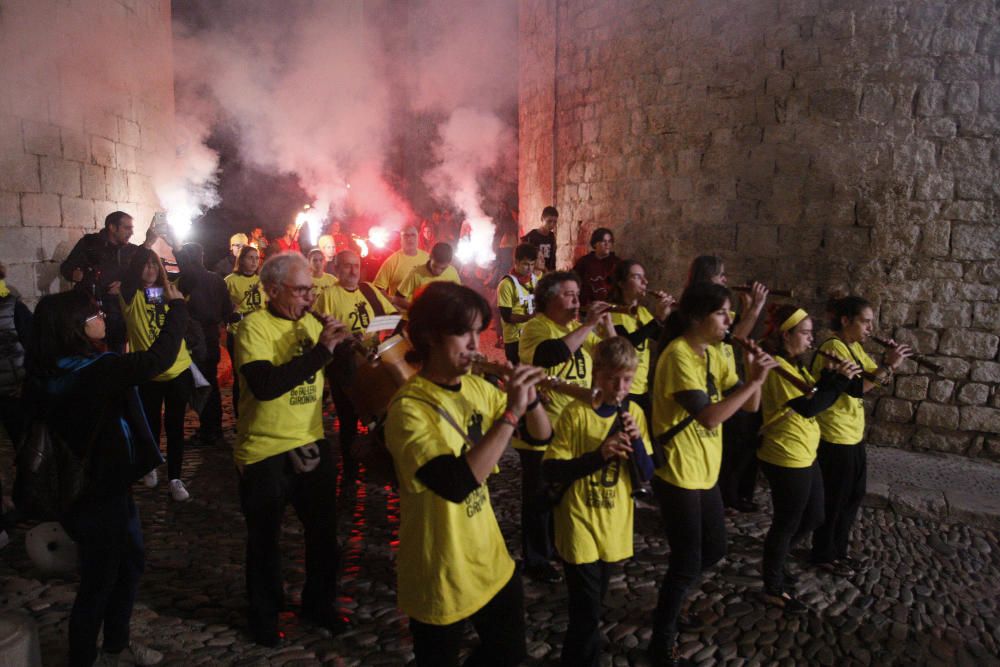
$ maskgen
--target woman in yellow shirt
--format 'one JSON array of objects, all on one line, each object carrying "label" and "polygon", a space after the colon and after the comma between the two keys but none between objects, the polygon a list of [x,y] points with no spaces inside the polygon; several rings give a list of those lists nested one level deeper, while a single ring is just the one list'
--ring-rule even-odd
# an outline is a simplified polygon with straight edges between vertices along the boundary
[{"label": "woman in yellow shirt", "polygon": [[[729,513],[758,511],[758,507],[753,498],[757,481],[756,448],[758,441],[757,433],[761,423],[759,414],[737,411],[723,426],[723,454],[719,484],[724,505]],[[768,290],[762,283],[754,282],[751,292],[740,292],[740,313],[732,325],[732,335],[743,338],[750,338],[767,299]],[[694,258],[689,269],[687,287],[697,283],[705,282],[726,286],[728,279],[724,262],[720,256],[704,255]],[[735,359],[731,346],[722,342],[718,349],[735,365]]]},{"label": "woman in yellow shirt", "polygon": [[[825,519],[814,533],[811,557],[813,563],[838,576],[849,576],[865,568],[864,562],[848,556],[849,535],[866,492],[867,460],[863,438],[865,421],[863,395],[878,384],[858,377],[830,408],[818,416],[821,435],[817,456],[825,487]],[[860,296],[852,296],[831,299],[828,305],[833,336],[822,343],[820,349],[852,361],[868,373],[877,371],[878,367],[861,345],[873,333],[874,313],[871,304]],[[881,378],[888,381],[899,364],[911,354],[908,346],[900,345],[886,351]],[[817,354],[811,363],[814,375],[824,367],[825,360]]]},{"label": "woman in yellow shirt", "polygon": [[[181,478],[184,449],[184,418],[187,404],[193,390],[193,377],[190,370],[191,360],[186,344],[182,342],[174,363],[165,371],[148,382],[139,385],[139,393],[155,442],[159,444],[162,427],[166,430],[169,490],[172,500],[185,502],[190,496]],[[167,274],[159,258],[150,249],[138,248],[124,276],[119,295],[121,307],[125,319],[127,339],[131,352],[147,351],[158,337],[165,322],[168,309],[165,294]],[[155,469],[144,478],[147,486],[156,486],[157,477]]]},{"label": "woman in yellow shirt", "polygon": [[784,571],[785,562],[793,545],[808,536],[823,520],[824,486],[816,455],[821,432],[815,417],[833,404],[861,369],[846,359],[833,370],[828,361],[817,380],[803,365],[801,357],[813,344],[813,323],[806,311],[793,305],[784,305],[772,310],[765,346],[782,368],[805,384],[814,387],[814,392],[808,395],[779,373],[770,373],[764,383],[761,397],[764,416],[761,446],[757,453],[761,469],[769,481],[773,508],[772,522],[764,542],[762,573],[765,600],[789,613],[804,613],[807,607],[794,596],[793,582]]},{"label": "woman in yellow shirt", "polygon": [[620,261],[613,274],[612,303],[636,308],[635,314],[623,313],[613,313],[612,318],[617,334],[628,339],[636,349],[638,365],[635,372],[633,384],[629,393],[630,400],[640,405],[647,416],[651,408],[648,386],[651,350],[661,333],[662,326],[674,305],[674,297],[664,292],[653,292],[657,300],[652,313],[638,301],[647,294],[648,283],[643,266],[638,261],[628,259]]},{"label": "woman in yellow shirt", "polygon": [[399,483],[400,510],[399,549],[396,560],[398,605],[408,616],[417,666],[457,666],[466,622],[471,622],[482,641],[465,664],[516,665],[525,657],[523,588],[493,511],[486,481],[520,424],[523,436],[547,443],[553,433],[546,414],[537,399],[534,386],[544,375],[542,370],[524,365],[513,370],[504,392],[469,371],[479,352],[479,334],[491,321],[487,301],[469,288],[445,282],[433,282],[417,295],[410,310],[409,330],[413,360],[422,364],[421,371],[400,388],[388,410],[385,434]]},{"label": "woman in yellow shirt", "polygon": [[251,313],[261,309],[266,302],[266,295],[261,286],[259,275],[260,263],[260,253],[257,248],[247,245],[239,250],[232,273],[226,276],[225,280],[230,299],[234,306],[234,321],[227,325],[226,348],[230,358],[233,370],[232,400],[234,417],[238,416],[239,394],[239,382],[236,374],[235,337],[241,320]]},{"label": "woman in yellow shirt", "polygon": [[722,502],[717,482],[722,454],[721,423],[741,408],[757,410],[760,390],[769,370],[777,364],[764,353],[746,355],[747,379],[741,387],[732,367],[722,359],[715,346],[722,341],[731,324],[729,291],[721,285],[698,283],[687,289],[665,325],[665,346],[657,361],[654,378],[652,420],[654,457],[660,447],[663,455],[653,477],[653,487],[658,498],[670,548],[669,567],[660,588],[649,651],[655,664],[677,664],[676,641],[681,608],[691,585],[697,581],[703,571],[718,562],[726,553],[726,535]]}]

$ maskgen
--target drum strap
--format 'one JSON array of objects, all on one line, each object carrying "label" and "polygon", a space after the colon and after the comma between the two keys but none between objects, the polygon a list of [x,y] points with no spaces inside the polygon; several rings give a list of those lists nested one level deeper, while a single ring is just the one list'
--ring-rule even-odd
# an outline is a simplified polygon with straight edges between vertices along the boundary
[{"label": "drum strap", "polygon": [[371,307],[375,317],[380,317],[386,314],[384,309],[374,289],[369,283],[363,282],[359,282],[358,287]]}]

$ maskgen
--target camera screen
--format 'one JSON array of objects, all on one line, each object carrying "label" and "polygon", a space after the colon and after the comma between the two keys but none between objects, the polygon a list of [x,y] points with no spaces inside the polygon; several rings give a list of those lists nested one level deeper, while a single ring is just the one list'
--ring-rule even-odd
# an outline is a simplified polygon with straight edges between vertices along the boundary
[{"label": "camera screen", "polygon": [[147,303],[152,304],[163,304],[163,287],[149,287],[144,290]]}]

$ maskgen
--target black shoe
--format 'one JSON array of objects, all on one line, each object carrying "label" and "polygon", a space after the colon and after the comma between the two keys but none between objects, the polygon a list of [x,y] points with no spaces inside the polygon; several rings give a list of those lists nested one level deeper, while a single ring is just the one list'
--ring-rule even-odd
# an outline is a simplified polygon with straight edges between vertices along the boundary
[{"label": "black shoe", "polygon": [[675,639],[668,642],[657,641],[651,640],[647,653],[652,667],[687,667],[695,664],[691,661],[681,657]]},{"label": "black shoe", "polygon": [[787,614],[802,614],[808,611],[808,607],[803,603],[791,595],[787,592],[776,592],[772,590],[765,589],[763,593],[763,598],[766,603],[781,609]]},{"label": "black shoe", "polygon": [[555,584],[562,581],[562,575],[550,562],[537,566],[525,568],[525,574],[532,579],[542,583]]}]

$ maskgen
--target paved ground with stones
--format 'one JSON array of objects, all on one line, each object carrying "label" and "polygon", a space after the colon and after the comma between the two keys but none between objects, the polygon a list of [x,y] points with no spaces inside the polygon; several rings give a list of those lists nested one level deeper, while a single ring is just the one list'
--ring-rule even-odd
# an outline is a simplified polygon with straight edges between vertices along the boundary
[{"label": "paved ground with stones", "polygon": [[[758,573],[763,537],[770,520],[766,510],[729,519],[730,555],[705,580],[692,605],[708,624],[702,632],[681,635],[681,651],[701,665],[780,664],[1000,664],[1000,534],[987,529],[917,517],[900,517],[889,509],[865,508],[854,541],[873,566],[867,573],[851,579],[832,579],[793,561],[792,570],[802,574],[799,591],[812,610],[806,616],[786,617],[760,602]],[[167,654],[167,664],[305,665],[326,662],[338,665],[397,665],[413,660],[406,619],[395,606],[393,562],[399,499],[387,489],[365,484],[341,492],[340,520],[343,549],[342,605],[352,629],[335,639],[299,622],[295,614],[303,580],[302,530],[290,511],[284,527],[285,571],[290,611],[283,616],[288,644],[276,652],[255,647],[246,634],[244,620],[244,525],[237,503],[235,474],[225,448],[189,449],[184,472],[194,499],[184,505],[170,502],[165,488],[137,490],[147,545],[147,565],[133,622],[134,635]],[[608,642],[604,665],[644,665],[650,618],[668,549],[655,509],[637,510],[636,555],[614,575],[607,598],[604,629]],[[30,565],[18,534],[0,561],[0,608],[30,612],[39,625],[45,665],[63,663],[67,617],[75,591],[74,577],[44,577]],[[526,611],[531,664],[556,664],[567,621],[565,588],[526,582]],[[509,452],[490,484],[493,503],[512,553],[518,554],[519,470],[516,456]],[[758,500],[767,507],[766,491],[759,491]],[[4,447],[4,471],[9,463],[9,448]]]}]

